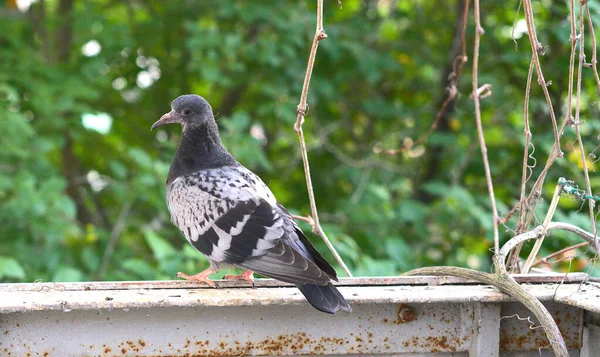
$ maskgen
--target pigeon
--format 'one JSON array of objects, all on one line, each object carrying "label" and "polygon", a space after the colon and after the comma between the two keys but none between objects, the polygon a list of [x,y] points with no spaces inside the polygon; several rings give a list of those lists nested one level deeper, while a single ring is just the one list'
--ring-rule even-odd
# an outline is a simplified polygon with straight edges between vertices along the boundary
[{"label": "pigeon", "polygon": [[225,279],[245,280],[253,283],[253,272],[295,285],[311,305],[320,311],[333,314],[340,310],[351,311],[351,307],[331,281],[337,281],[336,272],[305,236],[286,209],[279,203],[265,183],[254,173],[239,163],[223,146],[210,104],[201,96],[190,94],[180,96],[171,103],[171,110],[152,125],[152,129],[170,123],[180,123],[182,127],[181,139],[170,168],[166,182],[166,198],[172,221],[194,248],[206,256],[210,262],[210,268],[191,276],[180,272],[175,276],[183,279],[201,281],[216,288],[209,276],[225,266],[234,266],[245,271],[239,275],[225,275]]}]

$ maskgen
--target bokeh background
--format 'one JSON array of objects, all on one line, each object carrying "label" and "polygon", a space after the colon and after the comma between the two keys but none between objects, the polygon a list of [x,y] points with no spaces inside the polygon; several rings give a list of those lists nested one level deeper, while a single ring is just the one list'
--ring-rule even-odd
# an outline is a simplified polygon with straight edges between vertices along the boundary
[{"label": "bokeh background", "polygon": [[[299,148],[293,125],[316,18],[314,1],[289,1],[1,0],[0,9],[0,282],[171,279],[176,271],[194,273],[208,266],[206,260],[192,248],[171,224],[165,201],[165,178],[181,132],[175,125],[152,133],[149,126],[170,108],[171,99],[192,92],[204,96],[213,106],[225,145],[239,161],[260,175],[290,212],[301,215],[310,213]],[[415,140],[429,130],[445,97],[453,60],[460,52],[460,17],[464,1],[343,0],[342,10],[333,0],[325,1],[325,29],[329,37],[320,44],[309,94],[310,113],[304,126],[319,211],[324,228],[355,275],[393,275],[421,266],[447,264],[490,270],[491,216],[470,94],[474,17],[468,19],[467,45],[469,60],[459,80],[458,94],[432,134],[421,145]],[[485,29],[480,52],[480,84],[491,83],[493,94],[483,100],[482,114],[499,209],[503,216],[518,202],[523,152],[523,98],[531,53],[522,12],[516,17],[518,0],[505,2],[482,1],[482,22]],[[558,119],[565,117],[570,45],[567,1],[534,1],[537,30],[545,51],[541,58]],[[593,190],[600,190],[600,179],[596,176],[600,105],[590,68],[584,68],[581,119]],[[542,220],[558,177],[564,176],[584,186],[581,157],[575,144],[575,129],[569,126],[562,141],[565,157],[550,170],[537,210]],[[553,144],[552,128],[544,98],[534,79],[530,109],[537,165],[532,172],[536,178]],[[591,230],[589,215],[579,200],[563,198],[555,218]],[[600,276],[590,254],[579,249],[577,257],[548,267],[557,271],[586,271]],[[558,233],[545,241],[541,254],[545,255],[580,241],[576,236]],[[515,219],[501,228],[502,240],[510,238]],[[594,21],[600,24],[599,2],[590,1]],[[318,237],[310,238],[332,263],[333,259]],[[410,147],[392,156],[386,150]]]}]

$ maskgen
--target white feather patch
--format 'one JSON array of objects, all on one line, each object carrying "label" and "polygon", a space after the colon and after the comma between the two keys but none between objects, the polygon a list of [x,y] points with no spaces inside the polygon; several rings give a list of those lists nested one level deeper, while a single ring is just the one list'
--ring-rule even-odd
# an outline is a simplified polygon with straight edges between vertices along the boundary
[{"label": "white feather patch", "polygon": [[[212,225],[212,227],[217,234],[219,238],[217,246],[220,250],[224,251],[228,250],[231,246],[232,240],[232,235],[224,231],[217,226],[216,225]],[[214,249],[214,244],[213,246],[213,251]]]},{"label": "white feather patch", "polygon": [[261,251],[268,250],[272,248],[277,244],[277,240],[272,240],[260,239],[259,241],[258,239],[257,245],[255,250],[257,251]]},{"label": "white feather patch", "polygon": [[213,249],[209,257],[212,260],[218,262],[223,262],[225,258],[225,252],[217,246],[213,245]]},{"label": "white feather patch", "polygon": [[195,242],[197,241],[199,237],[199,233],[195,225],[191,225],[190,228],[191,236],[188,238],[192,241]]},{"label": "white feather patch", "polygon": [[230,229],[230,234],[233,236],[239,235],[242,231],[246,223],[251,216],[246,214],[241,222],[237,222],[236,226],[232,226],[231,231]]}]

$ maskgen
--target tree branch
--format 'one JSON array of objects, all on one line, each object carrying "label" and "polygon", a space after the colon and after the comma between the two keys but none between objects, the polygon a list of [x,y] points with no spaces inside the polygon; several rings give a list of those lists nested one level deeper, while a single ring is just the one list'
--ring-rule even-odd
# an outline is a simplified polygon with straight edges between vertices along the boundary
[{"label": "tree branch", "polygon": [[[451,103],[453,103],[455,98],[458,93],[458,83],[464,66],[468,59],[466,52],[466,32],[470,0],[464,0],[464,4],[457,3],[457,7],[462,7],[462,14],[457,22],[457,29],[453,43],[450,52],[448,68],[444,72],[444,79],[448,81],[448,85],[444,89],[442,103],[431,126],[427,132],[423,134],[410,146],[404,145],[401,148],[384,150],[384,153],[388,155],[397,155],[421,144],[437,129],[438,125],[441,121],[448,120],[453,110]],[[461,54],[456,54],[459,50]]]},{"label": "tree branch", "polygon": [[[583,242],[562,249],[553,253],[548,255],[545,257],[534,262],[532,266],[533,267],[537,266],[541,264],[548,264],[555,263],[553,262],[549,262],[549,258],[550,259],[576,249],[584,247],[589,246],[589,242]],[[557,262],[561,260],[557,260],[556,263]]]},{"label": "tree branch", "polygon": [[574,225],[568,223],[558,222],[550,222],[547,227],[547,231],[556,230],[565,230],[574,233],[578,235],[590,244],[590,247],[596,250],[600,245],[600,239],[596,235],[586,231]]},{"label": "tree branch", "polygon": [[512,238],[504,244],[499,253],[499,259],[503,264],[508,252],[518,245],[524,242],[532,239],[536,239],[544,235],[544,232],[549,232],[553,230],[564,230],[569,231],[578,235],[588,243],[592,249],[595,249],[596,244],[600,244],[600,238],[595,237],[595,235],[569,223],[559,222],[549,222],[544,230],[544,225],[540,225],[529,231],[518,235]]},{"label": "tree branch", "polygon": [[116,222],[111,232],[109,240],[104,253],[102,259],[100,266],[96,274],[97,279],[102,279],[108,267],[111,258],[117,245],[121,233],[126,226],[127,219],[131,211],[132,205],[132,201],[127,201],[123,206],[119,214]]},{"label": "tree branch", "polygon": [[62,63],[68,60],[73,39],[73,12],[72,12],[74,0],[60,0],[58,7],[58,13],[60,17],[61,24],[57,30],[56,35],[56,63]]}]

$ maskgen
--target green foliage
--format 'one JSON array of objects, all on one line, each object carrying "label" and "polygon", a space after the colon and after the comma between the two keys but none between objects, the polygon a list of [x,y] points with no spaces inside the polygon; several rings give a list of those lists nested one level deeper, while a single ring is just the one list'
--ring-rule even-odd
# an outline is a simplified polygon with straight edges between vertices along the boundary
[{"label": "green foliage", "polygon": [[[46,0],[44,10],[37,1],[27,14],[0,20],[0,119],[3,131],[0,143],[0,281],[170,279],[177,270],[192,274],[208,265],[171,224],[166,205],[164,182],[180,135],[177,126],[150,133],[150,125],[169,109],[170,100],[183,93],[200,93],[212,103],[225,144],[241,162],[262,176],[282,203],[297,215],[309,213],[305,180],[293,125],[315,24],[314,1],[283,3],[275,0],[242,3],[215,1],[75,1],[72,15],[59,13],[59,0]],[[396,155],[385,155],[386,150],[399,148],[428,131],[443,101],[460,6],[458,1],[397,2],[344,0],[341,11],[334,2],[325,4],[326,40],[320,43],[309,95],[310,112],[304,126],[318,206],[324,228],[355,275],[389,275],[428,265],[450,264],[489,270],[492,244],[490,205],[476,138],[468,62],[460,80],[459,95],[448,116],[425,142]],[[518,40],[518,52],[510,36],[515,9],[491,2],[482,5],[484,34],[480,62],[480,83],[491,83],[495,93],[483,101],[482,113],[498,204],[504,215],[518,202],[524,141],[522,105],[530,54],[526,34]],[[542,59],[558,118],[563,118],[569,59],[567,5],[538,2],[535,9],[539,38],[548,49]],[[539,175],[554,140],[542,90],[534,84],[530,108],[537,162],[532,177]],[[542,197],[550,198],[557,178],[563,176],[584,184],[574,128],[567,127],[562,145],[566,156],[551,169]],[[588,153],[596,149],[599,124],[591,119],[600,115],[595,84],[586,71],[582,99],[583,132]],[[556,218],[590,229],[589,219],[576,201],[563,198]],[[570,234],[557,234],[544,242],[543,255],[579,241]],[[561,269],[587,269],[590,255],[577,259],[578,264],[557,266]],[[473,23],[470,19],[467,40],[471,58]],[[314,237],[317,248],[333,261],[324,244]],[[592,189],[600,191],[600,179],[592,177]],[[117,242],[114,251],[107,249],[111,241]],[[592,8],[595,23],[600,23],[596,10]],[[537,209],[543,218],[544,202]],[[101,47],[95,54],[93,40]],[[501,238],[512,236],[506,229]]]}]

